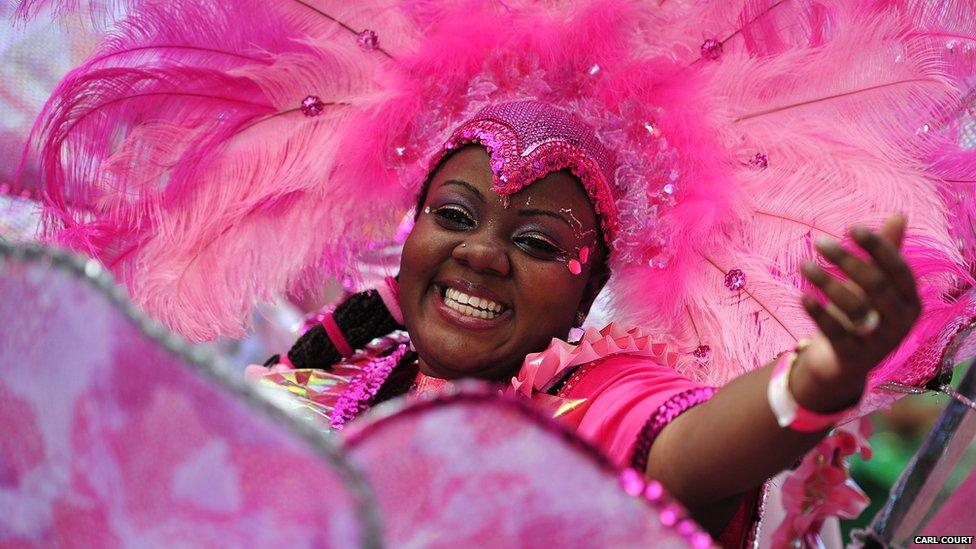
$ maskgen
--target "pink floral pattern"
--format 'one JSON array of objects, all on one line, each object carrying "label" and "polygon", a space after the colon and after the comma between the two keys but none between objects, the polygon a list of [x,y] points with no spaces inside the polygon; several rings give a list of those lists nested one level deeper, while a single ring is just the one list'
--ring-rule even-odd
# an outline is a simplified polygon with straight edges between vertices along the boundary
[{"label": "pink floral pattern", "polygon": [[490,389],[461,383],[457,393],[423,401],[402,400],[383,404],[342,431],[351,456],[371,481],[383,516],[384,537],[391,546],[455,547],[710,547],[712,541],[664,492],[659,483],[645,482],[633,471],[618,481],[619,473],[602,455],[567,429],[543,416],[524,399],[505,398]]},{"label": "pink floral pattern", "polygon": [[783,504],[787,515],[774,534],[773,538],[775,547],[822,547],[820,532],[825,519],[833,516],[847,519],[856,517],[867,507],[869,500],[862,490],[850,479],[850,469],[846,459],[857,452],[863,459],[870,459],[871,449],[868,440],[872,427],[869,418],[861,418],[859,421],[837,428],[804,457],[799,467],[788,477],[783,486]]},{"label": "pink floral pattern", "polygon": [[[234,373],[188,363],[152,339],[91,283],[38,264],[26,264],[0,260],[0,313],[5,325],[0,334],[0,482],[0,547],[69,546],[354,546],[362,541],[363,525],[356,498],[338,469],[307,439],[294,436],[299,423],[290,426],[260,410],[270,404],[249,393]],[[222,386],[211,378],[226,376]]]}]

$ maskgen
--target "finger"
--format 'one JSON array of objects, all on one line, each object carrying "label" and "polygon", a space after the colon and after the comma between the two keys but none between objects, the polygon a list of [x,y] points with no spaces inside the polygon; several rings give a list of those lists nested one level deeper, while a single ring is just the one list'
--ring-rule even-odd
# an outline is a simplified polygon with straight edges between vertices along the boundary
[{"label": "finger", "polygon": [[905,216],[899,212],[888,217],[883,223],[878,232],[879,234],[893,244],[896,249],[901,247],[907,224]]},{"label": "finger", "polygon": [[820,330],[839,354],[856,354],[856,349],[852,349],[856,344],[852,335],[837,319],[827,312],[825,308],[813,297],[809,295],[804,295],[801,300],[802,305],[808,314],[814,321]]},{"label": "finger", "polygon": [[[852,229],[851,235],[855,242],[873,258],[877,266],[886,273],[903,300],[908,303],[918,302],[916,281],[910,268],[900,253],[896,242],[884,234],[885,226],[879,233],[875,233],[864,227],[859,226]],[[900,242],[903,232],[892,236]]]},{"label": "finger", "polygon": [[[850,321],[856,322],[866,317],[870,308],[864,296],[860,291],[830,275],[814,262],[808,261],[801,266],[801,271],[804,277],[814,285],[819,288],[830,301]],[[845,319],[839,319],[843,325]]]},{"label": "finger", "polygon": [[898,319],[903,316],[901,312],[906,304],[899,292],[894,288],[893,282],[885,271],[852,255],[834,240],[822,238],[816,244],[818,251],[830,262],[839,267],[844,274],[863,291],[871,307],[876,308],[885,320]]}]

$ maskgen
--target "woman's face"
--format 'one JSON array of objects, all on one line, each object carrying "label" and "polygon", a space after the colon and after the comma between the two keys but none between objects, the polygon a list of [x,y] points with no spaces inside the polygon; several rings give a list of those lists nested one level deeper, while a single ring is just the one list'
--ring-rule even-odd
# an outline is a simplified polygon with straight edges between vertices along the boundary
[{"label": "woman's face", "polygon": [[[422,373],[448,379],[466,377],[499,380],[515,375],[526,354],[544,349],[552,337],[565,337],[579,312],[585,313],[608,277],[604,268],[596,215],[580,182],[566,172],[554,172],[510,196],[507,209],[493,189],[488,153],[482,148],[469,145],[447,159],[433,177],[419,218],[404,247],[399,278],[400,298],[406,326],[419,355]],[[567,267],[568,259],[577,259],[585,246],[591,253],[578,275]]]}]

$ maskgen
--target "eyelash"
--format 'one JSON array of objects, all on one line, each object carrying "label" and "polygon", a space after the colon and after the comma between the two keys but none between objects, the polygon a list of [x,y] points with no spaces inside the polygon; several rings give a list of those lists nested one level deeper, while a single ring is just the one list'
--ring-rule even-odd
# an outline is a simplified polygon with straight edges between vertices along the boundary
[{"label": "eyelash", "polygon": [[[563,260],[567,257],[566,252],[548,240],[534,235],[522,235],[515,239],[516,244],[528,254],[540,259]],[[438,208],[432,212],[448,230],[463,230],[476,227],[476,223],[470,214],[462,207],[451,205],[447,205]]]}]

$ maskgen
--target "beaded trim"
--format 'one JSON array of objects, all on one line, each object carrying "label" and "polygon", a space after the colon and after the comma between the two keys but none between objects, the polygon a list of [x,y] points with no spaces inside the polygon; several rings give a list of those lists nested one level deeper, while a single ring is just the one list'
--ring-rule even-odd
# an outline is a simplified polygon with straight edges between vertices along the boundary
[{"label": "beaded trim", "polygon": [[651,415],[638,435],[631,464],[632,468],[642,471],[646,470],[650,450],[656,438],[665,427],[684,412],[708,400],[717,392],[716,388],[706,386],[683,391],[671,397],[666,401]]},{"label": "beaded trim", "polygon": [[569,393],[573,390],[578,383],[594,369],[598,366],[602,364],[608,359],[618,355],[609,355],[585,364],[576,369],[568,379],[563,384],[555,396],[562,398],[568,398]]},{"label": "beaded trim", "polygon": [[633,469],[628,468],[621,472],[619,479],[620,484],[626,493],[642,499],[650,504],[657,512],[658,517],[662,525],[672,528],[684,538],[693,549],[703,549],[714,547],[713,539],[699,527],[680,504],[667,494],[662,484],[655,480],[646,480],[641,473]]},{"label": "beaded trim", "polygon": [[337,400],[330,418],[330,426],[336,430],[341,430],[346,423],[369,408],[369,404],[408,349],[406,344],[402,343],[389,355],[371,359],[359,373],[349,381],[345,389]]}]

